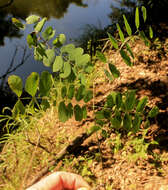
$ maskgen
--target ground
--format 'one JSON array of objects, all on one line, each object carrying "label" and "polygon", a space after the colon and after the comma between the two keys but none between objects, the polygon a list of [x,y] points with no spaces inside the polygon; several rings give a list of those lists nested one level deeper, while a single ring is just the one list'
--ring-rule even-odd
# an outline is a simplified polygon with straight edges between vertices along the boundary
[{"label": "ground", "polygon": [[[42,113],[43,117],[36,115],[35,119],[31,121],[31,127],[25,131],[20,135],[12,136],[13,140],[6,144],[2,150],[0,160],[2,164],[0,173],[3,177],[0,180],[0,189],[21,189],[25,186],[30,185],[34,179],[38,180],[53,171],[64,170],[77,173],[83,176],[95,190],[108,190],[112,189],[117,190],[139,190],[143,189],[150,190],[168,189],[168,135],[168,51],[168,42],[165,41],[161,46],[157,45],[150,49],[143,44],[141,40],[135,40],[132,45],[133,50],[136,55],[134,62],[134,66],[130,67],[123,62],[119,54],[112,50],[107,50],[106,53],[108,60],[113,62],[120,71],[121,77],[112,82],[108,82],[108,80],[101,77],[102,69],[107,66],[99,61],[96,62],[96,66],[99,71],[99,75],[94,82],[95,89],[95,95],[94,99],[88,106],[89,112],[88,117],[85,121],[77,122],[72,119],[64,124],[60,123],[57,118],[54,108]],[[151,125],[146,137],[149,140],[155,140],[160,144],[149,147],[148,151],[144,158],[139,157],[135,159],[134,154],[130,150],[127,139],[117,139],[118,136],[109,130],[107,125],[106,130],[110,132],[107,138],[103,137],[101,132],[92,135],[84,140],[81,145],[77,145],[70,154],[67,151],[58,162],[53,162],[63,151],[65,147],[69,145],[77,136],[86,132],[90,126],[94,125],[92,104],[94,103],[95,107],[101,107],[110,91],[120,91],[122,92],[128,89],[136,89],[138,98],[148,96],[149,100],[148,105],[149,109],[156,104],[159,108],[160,112],[156,118],[151,121]],[[125,148],[121,149],[114,148],[115,143],[120,146],[120,140],[125,142]]]}]

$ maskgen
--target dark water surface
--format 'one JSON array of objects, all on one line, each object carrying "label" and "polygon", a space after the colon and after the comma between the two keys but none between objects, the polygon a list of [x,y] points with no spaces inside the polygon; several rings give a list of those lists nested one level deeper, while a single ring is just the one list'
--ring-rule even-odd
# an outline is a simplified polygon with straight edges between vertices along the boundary
[{"label": "dark water surface", "polygon": [[[10,65],[16,47],[19,47],[19,50],[15,58],[13,68],[20,63],[23,53],[23,47],[27,46],[25,41],[27,34],[33,29],[29,26],[25,31],[21,33],[11,26],[10,22],[12,17],[16,17],[20,19],[24,19],[31,14],[36,14],[42,17],[47,16],[49,20],[48,25],[54,26],[52,27],[56,29],[57,34],[62,33],[66,34],[68,40],[77,38],[83,33],[85,28],[87,24],[93,25],[99,28],[103,28],[112,23],[109,16],[113,11],[111,7],[112,5],[118,6],[117,1],[115,0],[57,0],[0,0],[0,63],[1,67],[0,72],[0,77],[4,74]],[[13,73],[18,75],[25,79],[32,71],[40,72],[47,69],[43,65],[34,61],[32,55],[24,64],[15,71]],[[26,53],[32,53],[29,49]]]}]

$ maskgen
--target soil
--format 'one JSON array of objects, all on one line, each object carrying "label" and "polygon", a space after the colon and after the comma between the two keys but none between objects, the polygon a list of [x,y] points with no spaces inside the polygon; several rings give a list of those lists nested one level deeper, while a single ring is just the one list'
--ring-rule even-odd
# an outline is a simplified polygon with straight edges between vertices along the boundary
[{"label": "soil", "polygon": [[[151,147],[147,155],[146,159],[139,159],[135,161],[127,159],[129,150],[119,150],[115,155],[112,150],[110,142],[116,136],[112,132],[108,138],[103,138],[101,133],[94,134],[86,140],[70,155],[66,155],[64,160],[61,160],[53,170],[53,171],[64,170],[72,172],[77,172],[82,175],[90,184],[94,190],[108,190],[112,189],[117,190],[160,190],[158,189],[167,190],[168,188],[168,107],[168,41],[166,41],[159,46],[155,46],[151,49],[143,44],[143,42],[139,40],[135,40],[132,45],[132,48],[136,56],[134,60],[134,66],[130,67],[125,64],[119,54],[112,50],[108,50],[106,54],[109,60],[114,63],[119,70],[121,74],[120,78],[108,83],[108,79],[103,80],[101,77],[101,71],[106,65],[97,60],[96,65],[100,75],[95,82],[95,92],[94,105],[100,107],[104,102],[107,96],[110,91],[125,91],[129,89],[136,89],[138,99],[144,96],[148,96],[149,100],[148,104],[149,108],[158,105],[160,111],[155,120],[151,120],[150,130],[147,135],[148,139],[156,140],[159,144]],[[60,124],[56,118],[53,122],[54,113],[52,109],[40,120],[41,124],[45,123],[46,133],[41,136],[41,146],[43,142],[48,149],[44,150],[44,147],[38,147],[40,150],[35,156],[39,157],[38,161],[40,162],[42,153],[42,151],[51,152],[51,159],[67,144],[72,141],[73,138],[86,131],[86,130],[95,123],[92,118],[93,110],[91,109],[93,102],[88,105],[89,110],[89,116],[84,122],[76,122],[72,119],[64,124]],[[30,182],[45,166],[45,162],[37,168],[32,170],[31,174],[29,174],[27,184],[30,184]],[[62,144],[57,150],[56,136],[63,135],[64,133],[64,138],[61,138]],[[84,167],[81,169],[80,163],[85,163],[86,169],[84,173]],[[34,138],[30,138],[31,142],[36,142],[35,135]],[[71,162],[67,164],[67,160],[71,160]],[[155,158],[151,153],[155,153]]]}]

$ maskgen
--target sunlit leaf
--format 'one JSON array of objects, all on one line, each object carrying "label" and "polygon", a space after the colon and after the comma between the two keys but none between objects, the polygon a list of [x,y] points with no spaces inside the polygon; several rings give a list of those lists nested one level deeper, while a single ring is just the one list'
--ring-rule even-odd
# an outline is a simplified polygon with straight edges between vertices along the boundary
[{"label": "sunlit leaf", "polygon": [[47,49],[45,52],[46,56],[43,57],[43,64],[47,67],[53,66],[51,65],[54,63],[55,57],[55,53],[54,49]]},{"label": "sunlit leaf", "polygon": [[53,29],[50,25],[49,28],[48,26],[42,34],[42,38],[43,36],[44,40],[49,40],[53,38],[55,34],[55,30],[53,30]]},{"label": "sunlit leaf", "polygon": [[19,114],[24,114],[25,112],[25,108],[21,100],[19,99],[14,106],[12,111],[12,115],[14,118]]},{"label": "sunlit leaf", "polygon": [[31,15],[27,17],[26,20],[26,24],[32,24],[37,23],[40,19],[40,17],[36,15]]},{"label": "sunlit leaf", "polygon": [[145,7],[143,5],[141,9],[142,10],[144,22],[146,22],[147,16],[147,12]]},{"label": "sunlit leaf", "polygon": [[140,8],[136,7],[135,16],[135,24],[137,29],[139,29],[140,24],[139,13],[139,9]]},{"label": "sunlit leaf", "polygon": [[39,74],[35,72],[32,72],[28,77],[26,80],[25,87],[25,91],[30,95],[33,97],[35,96],[38,89],[39,81]]},{"label": "sunlit leaf", "polygon": [[33,46],[37,46],[37,37],[35,33],[33,31],[32,33],[27,35],[27,42],[30,48]]},{"label": "sunlit leaf", "polygon": [[55,60],[53,64],[53,72],[57,72],[61,70],[63,66],[63,60],[61,56],[56,56]]},{"label": "sunlit leaf", "polygon": [[142,112],[144,109],[147,103],[148,99],[146,96],[142,98],[138,103],[137,107],[136,108],[136,112]]},{"label": "sunlit leaf", "polygon": [[17,20],[19,19],[13,18],[12,19],[12,23],[18,28],[23,30],[24,28],[25,30],[25,25],[22,24],[21,21]]},{"label": "sunlit leaf", "polygon": [[9,86],[14,93],[15,93],[19,98],[22,94],[23,87],[22,80],[19,76],[14,75],[10,75],[12,76],[9,76],[8,81]]},{"label": "sunlit leaf", "polygon": [[67,78],[71,73],[71,66],[69,62],[64,62],[63,71],[64,72],[60,74],[60,77],[63,78]]},{"label": "sunlit leaf", "polygon": [[123,125],[124,129],[128,130],[126,131],[131,131],[132,124],[132,120],[131,115],[130,115],[127,113],[125,113],[123,120]]},{"label": "sunlit leaf", "polygon": [[93,126],[88,130],[88,134],[92,134],[96,132],[102,128],[99,126],[93,125],[95,126]]},{"label": "sunlit leaf", "polygon": [[42,31],[44,25],[47,20],[47,18],[45,17],[40,21],[38,22],[34,29],[35,33],[36,31],[37,33]]},{"label": "sunlit leaf", "polygon": [[111,43],[114,48],[116,49],[120,48],[118,46],[118,44],[114,37],[109,33],[107,33]]},{"label": "sunlit leaf", "polygon": [[151,25],[149,28],[149,35],[152,40],[153,37],[153,31]]},{"label": "sunlit leaf", "polygon": [[125,27],[126,27],[126,30],[129,36],[133,35],[132,34],[132,30],[129,24],[125,15],[123,15]]},{"label": "sunlit leaf", "polygon": [[124,35],[121,29],[119,24],[117,23],[116,25],[118,30],[121,41],[122,42],[126,41],[125,40]]},{"label": "sunlit leaf", "polygon": [[133,91],[128,91],[126,95],[126,96],[125,104],[127,111],[131,111],[134,107],[136,102],[136,95],[135,90],[131,90]]}]

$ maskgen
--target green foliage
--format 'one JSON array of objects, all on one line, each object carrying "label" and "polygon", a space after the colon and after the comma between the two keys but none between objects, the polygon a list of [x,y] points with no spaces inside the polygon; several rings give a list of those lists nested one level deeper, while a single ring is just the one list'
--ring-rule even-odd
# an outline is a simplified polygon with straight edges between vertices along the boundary
[{"label": "green foliage", "polygon": [[23,94],[22,93],[23,88],[22,79],[18,76],[14,75],[10,75],[12,76],[9,76],[8,81],[8,83],[13,92],[19,97]]},{"label": "green foliage", "polygon": [[[76,120],[79,121],[87,117],[87,111],[85,103],[82,108],[78,105],[73,105],[72,102],[74,97],[78,102],[82,100],[86,103],[90,101],[93,97],[92,91],[87,86],[87,82],[86,77],[88,73],[92,70],[93,66],[90,62],[90,56],[84,53],[84,50],[81,48],[77,48],[72,44],[63,45],[66,41],[66,37],[63,33],[55,37],[55,30],[50,26],[46,27],[44,26],[47,20],[46,18],[41,18],[35,15],[30,15],[26,20],[26,25],[32,24],[34,29],[27,37],[27,42],[29,47],[34,49],[34,58],[44,64],[44,66],[51,68],[53,73],[50,74],[49,72],[45,71],[41,73],[41,76],[37,73],[34,72],[29,75],[26,80],[24,89],[32,98],[32,101],[30,97],[30,103],[28,106],[34,107],[35,103],[39,109],[43,109],[45,110],[49,107],[51,99],[54,101],[53,105],[58,105],[58,116],[61,122],[65,122],[74,115]],[[22,82],[20,78],[16,76],[11,76],[8,80],[9,85],[13,92],[20,98],[22,91]],[[22,22],[14,18],[13,19],[14,24],[20,28],[23,28]],[[21,105],[20,100],[14,107],[15,111],[17,107],[21,112]],[[54,92],[57,92],[55,96],[53,97]],[[52,43],[49,42],[52,40]]]},{"label": "green foliage", "polygon": [[[159,111],[158,107],[153,107],[148,114],[147,118],[143,112],[146,106],[147,100],[146,96],[139,101],[136,98],[135,90],[131,90],[126,92],[122,94],[119,92],[112,92],[108,95],[104,106],[101,111],[97,111],[95,115],[95,119],[100,121],[104,121],[106,123],[111,123],[111,128],[112,128],[119,132],[128,134],[129,132],[134,133],[136,133],[140,131],[142,123],[149,122],[148,117],[155,117],[159,112]],[[98,122],[101,126],[102,122]]]}]

